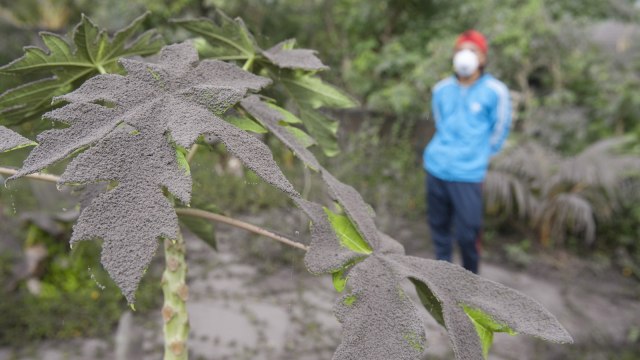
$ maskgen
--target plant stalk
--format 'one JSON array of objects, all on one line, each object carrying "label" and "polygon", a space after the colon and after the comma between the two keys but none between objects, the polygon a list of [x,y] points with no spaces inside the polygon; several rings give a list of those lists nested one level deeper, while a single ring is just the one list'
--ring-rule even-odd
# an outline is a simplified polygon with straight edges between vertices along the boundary
[{"label": "plant stalk", "polygon": [[166,266],[162,276],[161,282],[164,298],[164,304],[162,310],[163,326],[165,350],[164,353],[164,360],[188,360],[188,347],[187,342],[190,328],[186,303],[189,292],[186,282],[187,266],[185,259],[185,243],[181,233],[179,232],[177,239],[164,239],[164,245]]}]

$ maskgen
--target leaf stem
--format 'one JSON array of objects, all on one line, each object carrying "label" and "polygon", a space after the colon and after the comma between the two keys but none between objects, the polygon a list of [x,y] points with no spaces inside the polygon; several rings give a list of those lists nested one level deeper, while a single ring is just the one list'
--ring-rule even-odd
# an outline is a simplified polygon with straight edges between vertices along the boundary
[{"label": "leaf stem", "polygon": [[305,251],[309,250],[308,246],[305,245],[292,240],[255,225],[221,215],[198,209],[184,208],[175,208],[177,215],[183,215],[197,217],[217,222],[223,223],[255,233],[285,244]]},{"label": "leaf stem", "polygon": [[196,153],[198,148],[198,144],[193,144],[188,153],[186,157],[186,159],[187,163],[191,163],[192,160]]},{"label": "leaf stem", "polygon": [[254,62],[255,58],[255,56],[250,56],[245,63],[242,68],[246,71],[250,71]]},{"label": "leaf stem", "polygon": [[100,73],[101,74],[106,74],[107,72],[102,65],[103,64],[96,64],[97,69]]},{"label": "leaf stem", "polygon": [[[308,246],[274,233],[255,225],[222,215],[198,209],[186,208],[176,208],[175,210],[178,215],[197,217],[221,223],[224,223],[236,227],[267,237],[271,239],[302,250],[307,251],[309,250]],[[34,174],[26,175],[25,177],[37,180],[52,182],[58,182],[59,178],[57,175],[35,173]],[[0,174],[9,175],[15,175],[18,170],[2,167],[0,167]]]}]

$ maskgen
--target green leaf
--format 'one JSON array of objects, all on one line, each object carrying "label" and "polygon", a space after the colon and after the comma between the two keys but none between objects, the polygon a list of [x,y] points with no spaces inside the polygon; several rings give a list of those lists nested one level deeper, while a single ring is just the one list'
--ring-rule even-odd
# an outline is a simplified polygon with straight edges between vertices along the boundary
[{"label": "green leaf", "polygon": [[345,271],[346,270],[342,269],[333,273],[332,274],[332,278],[334,287],[338,293],[339,293],[343,292],[346,286],[347,281],[347,277],[345,275]]},{"label": "green leaf", "polygon": [[300,108],[300,116],[306,128],[322,149],[326,156],[332,157],[337,155],[340,151],[337,141],[337,136],[338,122],[334,119],[332,119],[311,108]]},{"label": "green leaf", "polygon": [[247,117],[241,116],[234,116],[230,117],[226,117],[225,120],[235,126],[243,130],[252,132],[257,133],[266,133],[268,132],[263,126]]},{"label": "green leaf", "polygon": [[302,105],[316,109],[321,107],[340,108],[349,108],[357,105],[356,101],[335,87],[322,81],[321,79],[308,73],[295,72],[291,72],[281,78],[283,85],[287,87],[289,91],[296,98],[296,102]]},{"label": "green leaf", "polygon": [[345,108],[354,106],[358,103],[332,86],[325,83],[320,79],[307,74],[294,72],[287,72],[280,79],[283,86],[287,94],[297,108],[299,114],[299,118],[304,124],[309,133],[316,141],[327,156],[336,156],[339,152],[339,148],[337,142],[337,133],[338,125],[337,121],[315,110],[321,107]]},{"label": "green leaf", "polygon": [[341,245],[355,252],[367,255],[372,253],[371,247],[364,240],[354,226],[350,219],[344,215],[337,214],[325,207],[324,210],[327,215],[332,227],[338,236]]},{"label": "green leaf", "polygon": [[[294,114],[284,109],[273,103],[265,102],[269,107],[277,111],[283,115],[280,121],[280,125],[284,126],[287,131],[296,137],[297,140],[305,147],[309,147],[318,143],[315,139],[308,134],[302,130],[298,128],[293,126],[288,126],[291,124],[302,124],[303,122]],[[336,128],[337,131],[337,125]]]},{"label": "green leaf", "polygon": [[463,305],[464,311],[472,322],[480,339],[481,344],[484,357],[487,358],[489,350],[493,342],[493,334],[497,332],[505,332],[511,335],[516,335],[516,332],[506,325],[497,322],[487,314],[481,310]]},{"label": "green leaf", "polygon": [[309,134],[308,134],[302,130],[296,127],[292,126],[284,126],[286,130],[296,137],[296,138],[300,143],[301,145],[305,147],[309,147],[317,143],[316,142]]},{"label": "green leaf", "polygon": [[179,219],[181,225],[185,227],[195,235],[215,250],[217,250],[217,242],[215,236],[215,228],[213,222],[203,219],[191,216],[180,216]]},{"label": "green leaf", "polygon": [[[116,63],[120,57],[149,55],[157,53],[164,44],[158,32],[154,30],[145,32],[137,37],[133,35],[139,32],[143,22],[149,14],[147,13],[134,20],[130,25],[118,32],[111,38],[84,15],[81,21],[74,29],[70,39],[56,34],[45,32],[39,34],[46,48],[26,47],[24,56],[0,68],[0,73],[13,76],[13,80],[0,83],[0,119],[9,124],[15,124],[39,118],[42,114],[52,108],[52,98],[69,92],[77,88],[86,80],[99,73],[123,73],[123,69]],[[15,84],[23,84],[16,88]]]},{"label": "green leaf", "polygon": [[[186,149],[180,146],[176,146],[176,156],[177,162],[179,167],[184,170],[186,175],[190,175],[190,165],[185,156],[187,153]],[[131,133],[135,135],[137,134]]]},{"label": "green leaf", "polygon": [[242,20],[238,18],[233,20],[221,12],[218,12],[216,17],[220,24],[218,24],[212,20],[204,18],[198,19],[181,19],[171,20],[171,22],[185,29],[206,39],[212,47],[203,48],[199,46],[198,50],[205,49],[208,57],[212,57],[222,60],[246,60],[255,57],[259,49],[253,37]]},{"label": "green leaf", "polygon": [[296,116],[296,115],[277,105],[273,103],[265,102],[269,107],[279,112],[283,115],[282,119],[282,123],[283,122],[290,124],[299,124],[303,122]]},{"label": "green leaf", "polygon": [[425,308],[438,323],[444,327],[445,325],[442,310],[442,305],[440,302],[426,285],[422,282],[413,278],[409,278],[415,287],[416,291],[421,302]]}]

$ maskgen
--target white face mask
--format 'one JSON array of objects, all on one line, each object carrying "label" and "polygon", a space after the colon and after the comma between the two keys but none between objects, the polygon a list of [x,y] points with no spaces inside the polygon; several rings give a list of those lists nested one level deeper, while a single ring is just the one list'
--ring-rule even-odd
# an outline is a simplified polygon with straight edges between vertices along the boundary
[{"label": "white face mask", "polygon": [[454,55],[453,62],[454,71],[461,77],[469,77],[478,69],[479,65],[479,59],[477,55],[472,51],[468,49],[464,49],[459,51]]}]

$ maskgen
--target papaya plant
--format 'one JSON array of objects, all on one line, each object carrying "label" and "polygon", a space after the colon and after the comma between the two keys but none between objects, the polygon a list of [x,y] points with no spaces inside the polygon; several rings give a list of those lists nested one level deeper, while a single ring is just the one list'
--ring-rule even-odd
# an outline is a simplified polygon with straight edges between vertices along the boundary
[{"label": "papaya plant", "polygon": [[[262,51],[240,19],[232,20],[220,14],[218,23],[208,20],[178,20],[174,22],[205,38],[164,46],[156,56],[147,59],[130,55],[152,55],[149,31],[140,36],[147,47],[132,39],[136,22],[110,39],[85,17],[72,35],[75,49],[61,36],[48,43],[49,52],[27,48],[25,56],[0,69],[6,77],[13,73],[38,81],[63,81],[49,91],[20,93],[20,86],[0,94],[0,117],[5,125],[27,121],[41,111],[43,118],[63,125],[38,134],[37,143],[19,170],[1,169],[12,176],[10,181],[27,176],[57,181],[59,186],[104,185],[82,208],[70,240],[71,246],[79,241],[99,239],[103,240],[101,262],[131,305],[135,302],[135,291],[158,246],[158,239],[164,240],[166,270],[161,278],[165,301],[162,311],[165,339],[165,359],[188,359],[188,325],[185,247],[177,215],[240,224],[200,209],[185,209],[191,202],[190,154],[205,136],[215,135],[246,167],[290,198],[311,220],[311,243],[307,245],[270,235],[267,230],[244,226],[306,251],[305,265],[312,274],[331,274],[337,291],[342,294],[335,303],[335,314],[343,326],[342,340],[333,359],[420,359],[425,351],[427,335],[416,310],[422,305],[448,332],[456,359],[480,359],[487,356],[495,332],[527,334],[564,344],[573,340],[556,318],[534,300],[499,284],[484,279],[450,263],[407,256],[402,245],[376,227],[373,210],[354,188],[337,180],[307,148],[315,140],[327,155],[336,155],[335,124],[318,110],[322,107],[343,107],[355,105],[353,99],[318,78],[316,72],[327,69],[312,50],[296,49],[292,40]],[[248,131],[269,131],[322,179],[335,203],[330,208],[304,198],[287,179],[275,161],[269,147]],[[0,130],[0,150],[5,151],[36,143],[2,126]],[[33,174],[65,159],[71,159],[60,177]],[[421,304],[415,304],[405,291],[411,283],[416,290]],[[47,63],[34,74],[19,66],[33,63]],[[80,75],[74,67],[79,62],[92,70]]]}]

